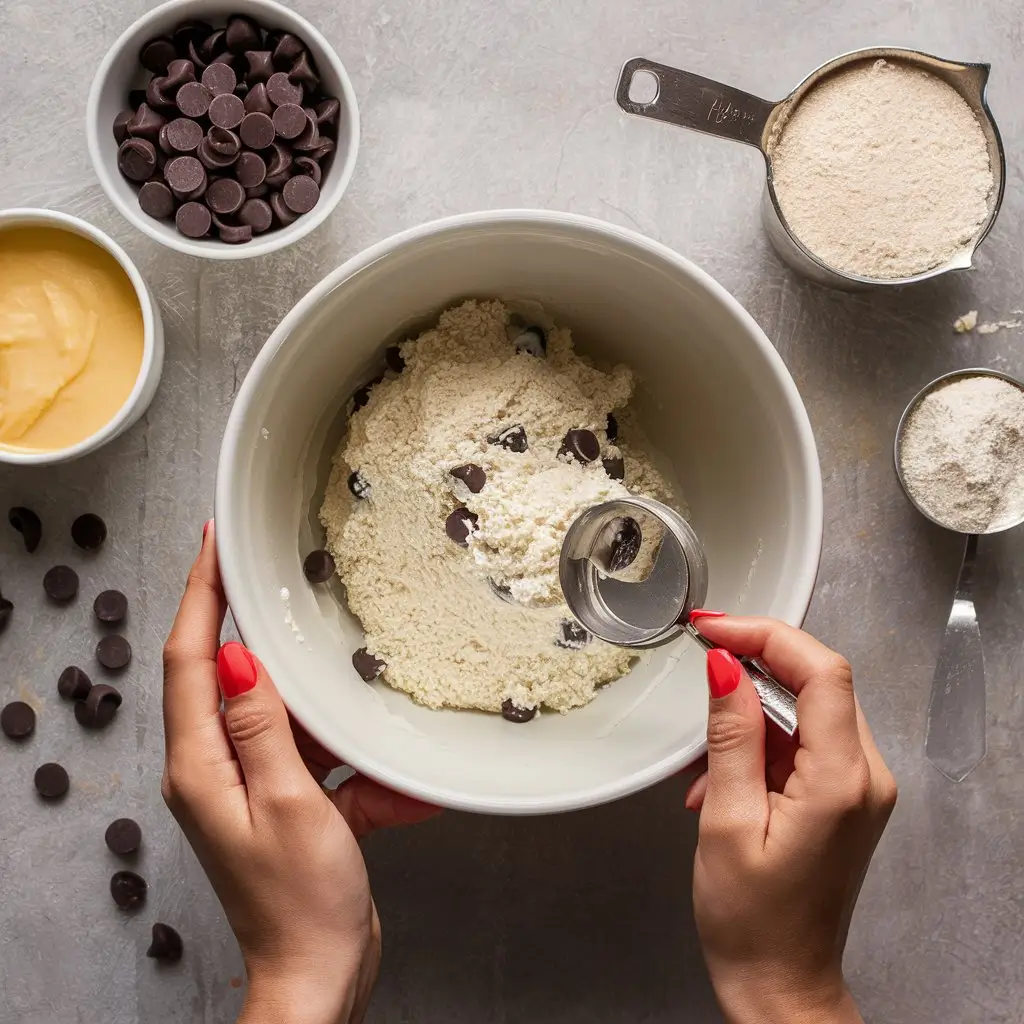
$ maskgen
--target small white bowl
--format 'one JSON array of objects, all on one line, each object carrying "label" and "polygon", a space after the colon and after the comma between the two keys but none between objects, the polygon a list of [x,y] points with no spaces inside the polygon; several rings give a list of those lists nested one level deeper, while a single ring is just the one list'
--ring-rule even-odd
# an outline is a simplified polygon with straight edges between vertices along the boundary
[{"label": "small white bowl", "polygon": [[71,461],[96,450],[128,430],[147,410],[158,388],[164,361],[164,331],[158,304],[137,268],[120,246],[106,234],[83,220],[63,213],[43,209],[15,208],[0,211],[0,233],[15,228],[33,227],[62,230],[83,237],[111,255],[127,274],[140,305],[144,329],[142,362],[132,391],[114,417],[100,430],[72,446],[49,451],[19,451],[0,448],[0,463],[20,465],[47,465]]},{"label": "small white bowl", "polygon": [[[134,22],[111,47],[96,72],[87,101],[86,132],[91,161],[103,189],[125,218],[148,236],[176,251],[203,258],[229,260],[246,259],[282,249],[302,239],[322,223],[339,203],[354,172],[359,142],[359,117],[355,93],[344,65],[326,39],[305,18],[271,0],[177,0],[170,0]],[[138,62],[139,49],[148,39],[167,34],[185,20],[196,19],[218,25],[224,23],[229,15],[242,12],[252,17],[264,27],[287,30],[301,39],[314,57],[326,92],[338,98],[341,105],[336,148],[322,176],[320,200],[310,213],[301,216],[291,225],[271,230],[244,244],[228,244],[213,238],[193,240],[180,234],[172,221],[157,220],[144,213],[139,206],[137,189],[122,176],[117,166],[118,147],[111,130],[115,115],[127,107],[128,90],[143,87],[150,76]]]},{"label": "small white bowl", "polygon": [[564,715],[544,712],[527,725],[511,725],[498,715],[425,709],[383,683],[365,684],[352,667],[351,654],[363,644],[361,627],[325,587],[312,587],[303,579],[302,558],[324,541],[316,516],[348,396],[382,367],[384,346],[429,326],[443,308],[470,296],[539,301],[556,322],[572,328],[578,349],[602,362],[627,362],[643,382],[635,401],[650,437],[678,478],[709,561],[708,607],[801,621],[810,600],[819,560],[823,521],[820,471],[810,424],[795,385],[778,353],[748,313],[715,281],[675,252],[630,230],[571,214],[536,211],[502,211],[462,215],[419,227],[378,243],[330,274],[293,308],[263,347],[237,396],[224,436],[216,485],[217,544],[224,581],[238,629],[267,667],[295,717],[325,746],[357,770],[401,791],[440,805],[487,813],[526,814],[562,811],[609,801],[659,781],[696,759],[705,749],[707,693],[704,653],[686,638],[651,652],[625,677],[602,689],[592,704]]}]

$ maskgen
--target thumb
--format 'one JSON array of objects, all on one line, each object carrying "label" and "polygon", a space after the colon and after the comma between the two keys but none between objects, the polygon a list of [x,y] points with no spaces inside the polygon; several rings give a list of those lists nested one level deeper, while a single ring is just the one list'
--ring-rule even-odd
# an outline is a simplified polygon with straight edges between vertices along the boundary
[{"label": "thumb", "polygon": [[708,751],[707,790],[701,813],[701,832],[708,830],[733,834],[739,831],[756,833],[763,839],[768,817],[768,802],[765,775],[765,723],[759,700],[750,679],[734,655],[721,648],[707,652],[707,671],[710,696],[707,733]]},{"label": "thumb", "polygon": [[227,734],[233,746],[250,795],[271,789],[275,781],[297,772],[299,777],[307,777],[307,772],[296,747],[285,707],[273,683],[260,663],[241,643],[232,641],[221,646],[217,655],[217,678],[224,701],[224,721]]}]

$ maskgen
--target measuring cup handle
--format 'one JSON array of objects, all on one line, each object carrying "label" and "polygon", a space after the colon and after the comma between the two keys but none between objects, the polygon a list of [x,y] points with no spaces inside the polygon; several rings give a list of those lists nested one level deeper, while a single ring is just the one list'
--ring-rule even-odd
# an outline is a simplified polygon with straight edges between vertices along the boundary
[{"label": "measuring cup handle", "polygon": [[[752,145],[763,151],[763,138],[766,125],[776,104],[715,81],[643,58],[639,57],[627,61],[621,70],[616,92],[617,103],[624,111],[727,139]],[[657,93],[650,102],[638,102],[630,99],[630,89],[634,76],[640,72],[650,73],[657,81]]]}]

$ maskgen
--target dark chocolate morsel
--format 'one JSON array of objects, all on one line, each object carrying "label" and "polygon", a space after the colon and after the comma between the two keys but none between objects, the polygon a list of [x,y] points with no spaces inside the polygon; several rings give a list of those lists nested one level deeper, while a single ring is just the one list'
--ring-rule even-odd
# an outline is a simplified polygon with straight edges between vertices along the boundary
[{"label": "dark chocolate morsel", "polygon": [[273,123],[278,137],[286,139],[295,139],[301,134],[307,123],[307,116],[304,110],[300,105],[293,103],[287,103],[277,107],[272,116]]},{"label": "dark chocolate morsel", "polygon": [[175,102],[181,113],[189,117],[197,118],[207,115],[212,97],[208,90],[201,83],[193,81],[185,84],[178,90]]},{"label": "dark chocolate morsel", "polygon": [[118,634],[111,634],[101,638],[98,642],[96,648],[96,657],[100,664],[109,670],[117,671],[123,669],[130,663],[132,656],[132,650],[129,641],[124,637]]},{"label": "dark chocolate morsel", "polygon": [[144,139],[128,138],[119,147],[117,157],[118,168],[125,177],[135,182],[143,182],[149,179],[155,171],[157,166],[157,160],[156,149],[152,143]]},{"label": "dark chocolate morsel", "polygon": [[261,81],[251,87],[243,100],[245,108],[248,113],[263,113],[269,115],[273,113],[273,106],[267,96],[265,83]]},{"label": "dark chocolate morsel", "polygon": [[350,491],[356,499],[365,500],[372,496],[372,487],[362,474],[357,470],[349,475],[347,483]]},{"label": "dark chocolate morsel", "polygon": [[479,493],[483,488],[486,482],[486,472],[477,464],[467,463],[456,467],[450,470],[450,475],[464,483],[471,493]]},{"label": "dark chocolate morsel", "polygon": [[87,673],[79,667],[73,665],[65,668],[58,678],[57,687],[59,695],[66,700],[85,700],[92,688],[92,682]]},{"label": "dark chocolate morsel", "polygon": [[[352,397],[353,405],[353,412],[357,411],[365,406],[369,400],[372,388],[383,381],[385,375],[381,374],[368,382],[354,392]],[[271,205],[273,205],[273,196],[271,200]]]},{"label": "dark chocolate morsel", "polygon": [[281,36],[274,48],[272,56],[276,67],[291,67],[305,49],[303,42],[292,34],[287,33]]},{"label": "dark chocolate morsel", "polygon": [[128,870],[122,870],[114,873],[110,882],[110,891],[115,904],[122,910],[133,910],[141,906],[145,903],[148,886],[144,879],[136,873]]},{"label": "dark chocolate morsel", "polygon": [[102,592],[97,596],[94,602],[94,613],[99,621],[110,624],[120,623],[125,619],[128,609],[127,597],[121,592],[115,589],[110,589]]},{"label": "dark chocolate morsel", "polygon": [[285,203],[280,193],[275,191],[270,194],[268,201],[278,225],[283,227],[292,224],[298,219],[298,215],[292,212]]},{"label": "dark chocolate morsel", "polygon": [[275,71],[271,51],[267,50],[248,50],[244,55],[248,65],[248,69],[245,75],[246,82],[251,86],[257,83],[265,83]]},{"label": "dark chocolate morsel", "polygon": [[177,109],[173,100],[168,95],[165,90],[171,90],[166,77],[154,77],[148,82],[143,95],[143,102],[156,111],[172,116]]},{"label": "dark chocolate morsel", "polygon": [[206,171],[201,162],[194,156],[186,155],[176,157],[169,161],[164,168],[164,176],[171,190],[179,197],[185,197],[190,195],[203,187],[207,180]]},{"label": "dark chocolate morsel", "polygon": [[276,106],[287,104],[302,104],[303,90],[301,85],[290,80],[289,75],[283,72],[277,72],[268,79],[266,86],[266,94],[270,101]]},{"label": "dark chocolate morsel", "polygon": [[128,97],[129,106],[133,111],[139,107],[142,103],[147,101],[146,89],[134,89],[129,91]]},{"label": "dark chocolate morsel", "polygon": [[43,579],[43,587],[47,597],[51,600],[58,603],[66,603],[70,601],[78,594],[79,580],[77,573],[71,567],[64,565],[56,565],[47,571]]},{"label": "dark chocolate morsel", "polygon": [[21,534],[27,552],[32,553],[38,548],[42,535],[41,521],[34,511],[25,507],[17,506],[9,509],[8,519],[11,526]]},{"label": "dark chocolate morsel", "polygon": [[14,739],[25,739],[35,730],[36,716],[34,709],[27,703],[20,701],[13,701],[4,706],[0,714],[0,730],[8,737]]},{"label": "dark chocolate morsel", "polygon": [[[397,373],[401,373],[404,369],[406,364],[400,348],[397,344],[386,348],[385,353],[385,360],[389,368]],[[309,158],[299,158],[304,160]]]},{"label": "dark chocolate morsel", "polygon": [[206,192],[205,201],[211,212],[221,215],[228,215],[237,212],[245,201],[245,194],[243,186],[237,181],[231,178],[222,178],[211,183]]},{"label": "dark chocolate morsel", "polygon": [[190,40],[186,53],[186,57],[192,62],[196,72],[201,74],[208,65],[208,61],[203,58],[200,52],[200,46],[202,45]]},{"label": "dark chocolate morsel", "polygon": [[266,175],[272,177],[289,171],[293,163],[293,157],[291,151],[283,145],[275,141],[270,147],[266,160]]},{"label": "dark chocolate morsel", "polygon": [[587,429],[578,429],[574,428],[567,432],[559,449],[558,455],[568,455],[577,462],[584,464],[592,462],[600,456],[600,443],[595,433]]},{"label": "dark chocolate morsel", "polygon": [[513,342],[514,346],[518,352],[523,352],[536,357],[542,357],[546,354],[547,338],[543,329],[537,326],[529,326]]},{"label": "dark chocolate morsel", "polygon": [[525,429],[520,423],[503,429],[496,434],[488,437],[488,443],[494,444],[517,453],[525,452],[528,448],[528,441]]},{"label": "dark chocolate morsel", "polygon": [[228,48],[232,53],[241,54],[262,45],[262,31],[255,21],[242,15],[233,15],[228,19],[225,31],[225,41]]},{"label": "dark chocolate morsel", "polygon": [[178,230],[187,237],[194,238],[200,238],[208,234],[212,221],[210,211],[199,202],[189,202],[184,204],[178,209],[175,219]]},{"label": "dark chocolate morsel", "polygon": [[306,557],[303,563],[303,571],[306,578],[310,583],[321,584],[330,580],[335,573],[336,565],[334,558],[327,550],[319,549],[310,552]]},{"label": "dark chocolate morsel", "polygon": [[305,111],[306,123],[300,135],[292,141],[292,146],[296,151],[309,152],[315,151],[319,147],[320,141],[319,129],[314,114],[310,111]]},{"label": "dark chocolate morsel", "polygon": [[603,458],[602,463],[604,469],[609,478],[613,480],[620,481],[624,480],[625,470],[624,459],[620,456],[611,456]]},{"label": "dark chocolate morsel", "polygon": [[73,541],[79,548],[89,551],[96,551],[101,548],[107,537],[107,528],[102,518],[92,513],[85,513],[74,520],[71,527],[71,536]]},{"label": "dark chocolate morsel", "polygon": [[468,540],[470,535],[476,528],[478,521],[478,516],[467,509],[460,507],[452,511],[446,519],[445,526],[446,535],[457,544],[464,547],[468,546]]},{"label": "dark chocolate morsel", "polygon": [[142,185],[139,195],[139,204],[141,209],[150,216],[159,219],[165,219],[170,217],[174,214],[175,200],[171,191],[163,182],[149,181]]},{"label": "dark chocolate morsel", "polygon": [[210,104],[209,111],[209,117],[212,124],[222,129],[232,129],[239,126],[246,114],[243,100],[231,92],[214,97]]},{"label": "dark chocolate morsel", "polygon": [[606,425],[606,436],[609,443],[614,443],[618,440],[619,427],[617,419],[613,413],[608,413]]},{"label": "dark chocolate morsel", "polygon": [[242,146],[240,137],[236,132],[221,126],[215,125],[210,128],[206,138],[207,145],[211,155],[215,155],[218,167],[230,166],[241,156]]},{"label": "dark chocolate morsel", "polygon": [[642,532],[636,520],[630,517],[622,517],[614,523],[615,529],[611,550],[608,560],[609,567],[612,572],[620,572],[629,566],[636,558],[642,544]]},{"label": "dark chocolate morsel", "polygon": [[225,94],[232,94],[237,84],[237,77],[233,68],[222,61],[216,61],[209,64],[203,72],[201,78],[201,84],[215,97]]},{"label": "dark chocolate morsel", "polygon": [[46,799],[56,799],[64,796],[69,788],[69,777],[65,768],[57,763],[50,762],[42,765],[36,770],[34,777],[34,785],[39,794]]},{"label": "dark chocolate morsel", "polygon": [[[268,187],[280,192],[290,179],[292,175],[290,171],[286,171],[276,175],[268,175],[265,181]],[[298,214],[292,213],[292,220],[297,219]],[[280,202],[284,203],[283,196]]]},{"label": "dark chocolate morsel", "polygon": [[555,641],[555,645],[561,648],[572,650],[580,650],[590,642],[592,635],[579,623],[573,619],[562,619],[560,626],[560,635]]},{"label": "dark chocolate morsel", "polygon": [[352,656],[352,664],[356,671],[365,682],[370,682],[377,678],[386,668],[386,663],[368,652],[367,648],[363,647],[355,651]]},{"label": "dark chocolate morsel", "polygon": [[224,29],[220,29],[212,32],[205,36],[199,45],[199,54],[207,63],[211,62],[216,57],[226,52],[227,48],[225,37],[226,33]]},{"label": "dark chocolate morsel", "polygon": [[320,79],[313,65],[308,51],[304,50],[297,58],[288,71],[288,76],[291,81],[302,86],[308,96],[320,86]]},{"label": "dark chocolate morsel", "polygon": [[246,194],[249,199],[264,199],[270,194],[270,188],[264,183],[259,184],[261,185],[246,188]]},{"label": "dark chocolate morsel", "polygon": [[321,135],[319,143],[316,149],[309,151],[308,155],[313,159],[322,163],[325,158],[334,150],[335,146],[334,141]]},{"label": "dark chocolate morsel", "polygon": [[196,79],[194,65],[186,57],[169,62],[167,74],[163,81],[162,89],[170,93],[186,84],[195,83]]},{"label": "dark chocolate morsel", "polygon": [[203,127],[198,122],[188,118],[180,117],[173,120],[167,124],[165,134],[168,142],[173,150],[179,153],[190,153],[196,149],[204,137]]},{"label": "dark chocolate morsel", "polygon": [[251,228],[254,234],[263,233],[271,227],[273,219],[272,211],[268,203],[260,198],[248,198],[238,212],[238,219]]},{"label": "dark chocolate morsel", "polygon": [[189,19],[179,24],[172,32],[173,40],[178,52],[187,53],[190,42],[197,47],[201,47],[204,41],[213,34],[213,28],[208,23],[193,19]]},{"label": "dark chocolate morsel", "polygon": [[169,63],[177,57],[177,53],[174,42],[170,38],[160,37],[149,41],[142,46],[139,55],[139,61],[146,70],[158,75],[166,74]]},{"label": "dark chocolate morsel", "polygon": [[531,721],[536,716],[536,708],[524,708],[520,707],[513,702],[511,698],[507,698],[502,704],[501,714],[503,718],[510,722],[519,724]]},{"label": "dark chocolate morsel", "polygon": [[276,136],[273,120],[266,113],[252,112],[246,114],[240,123],[239,132],[242,141],[248,148],[260,150],[269,147],[274,140]]},{"label": "dark chocolate morsel", "polygon": [[97,684],[92,686],[85,698],[77,701],[74,707],[75,717],[79,724],[86,728],[97,729],[105,728],[113,719],[123,700],[122,696],[116,688],[106,684]]},{"label": "dark chocolate morsel", "polygon": [[167,124],[167,119],[144,103],[140,106],[126,126],[129,136],[136,138],[144,138],[151,142],[157,143],[161,129]]},{"label": "dark chocolate morsel", "polygon": [[338,99],[331,97],[320,102],[315,108],[317,121],[319,125],[332,125],[337,121],[340,111],[340,102]]},{"label": "dark chocolate morsel", "polygon": [[322,180],[322,170],[317,162],[308,155],[296,157],[293,164],[297,174],[308,176],[319,187]]},{"label": "dark chocolate morsel", "polygon": [[283,187],[282,196],[285,203],[295,214],[304,214],[309,212],[316,206],[320,196],[320,189],[310,176],[303,175],[295,175]]},{"label": "dark chocolate morsel", "polygon": [[127,124],[134,116],[134,111],[130,110],[123,110],[116,115],[112,125],[112,129],[115,140],[119,146],[123,142],[128,138]]},{"label": "dark chocolate morsel", "polygon": [[241,244],[251,241],[253,234],[252,228],[246,224],[236,224],[218,223],[218,236],[221,241],[227,244]]},{"label": "dark chocolate morsel", "polygon": [[110,823],[105,831],[104,838],[106,845],[111,852],[120,856],[126,856],[137,852],[141,844],[142,835],[140,826],[132,818],[119,818]]},{"label": "dark chocolate morsel", "polygon": [[183,954],[183,944],[180,934],[169,925],[156,921],[152,926],[152,933],[151,943],[146,953],[147,957],[168,963],[174,963],[180,960]]}]

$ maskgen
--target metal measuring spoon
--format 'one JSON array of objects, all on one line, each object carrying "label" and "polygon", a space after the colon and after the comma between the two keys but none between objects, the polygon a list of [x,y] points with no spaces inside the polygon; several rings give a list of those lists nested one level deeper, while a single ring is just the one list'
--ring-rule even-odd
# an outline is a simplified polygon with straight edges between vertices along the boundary
[{"label": "metal measuring spoon", "polygon": [[[988,64],[954,62],[915,50],[893,47],[875,47],[856,50],[835,57],[813,70],[783,101],[768,101],[724,84],[644,58],[634,58],[623,64],[615,97],[624,111],[752,146],[763,154],[766,164],[766,184],[761,204],[764,229],[780,257],[797,271],[824,285],[850,290],[884,288],[922,281],[953,270],[970,268],[975,251],[993,226],[1001,205],[1005,181],[1005,156],[999,132],[987,102]],[[831,267],[806,248],[790,229],[776,196],[772,164],[772,149],[791,110],[821,79],[848,64],[876,59],[898,60],[940,77],[963,97],[975,115],[986,138],[994,184],[989,215],[967,248],[944,263],[921,274],[899,279],[866,278]],[[656,95],[644,103],[629,98],[634,76],[640,73],[652,75],[657,83]]]},{"label": "metal measuring spoon", "polygon": [[[983,645],[973,595],[973,579],[977,556],[979,534],[967,534],[962,561],[933,679],[927,717],[925,749],[928,758],[942,774],[954,782],[961,782],[983,760],[987,748],[986,725],[986,690]],[[901,454],[907,422],[922,400],[938,388],[957,380],[980,376],[996,377],[1024,390],[1024,383],[1006,374],[985,368],[971,368],[942,375],[929,383],[911,400],[898,423],[894,444],[894,462],[897,478],[907,498],[922,515],[943,528],[961,533],[957,526],[936,518],[918,502],[904,477]],[[1019,520],[982,531],[982,535],[1000,533],[1024,522],[1023,516]]]},{"label": "metal measuring spoon", "polygon": [[[563,595],[574,616],[596,637],[618,646],[639,649],[660,646],[686,633],[708,651],[716,647],[689,620],[689,612],[703,606],[708,590],[708,566],[702,546],[690,524],[672,508],[652,499],[632,496],[603,503],[585,510],[570,526],[561,546],[559,572]],[[760,699],[766,717],[791,737],[797,730],[796,697],[754,659],[740,658]]]}]

